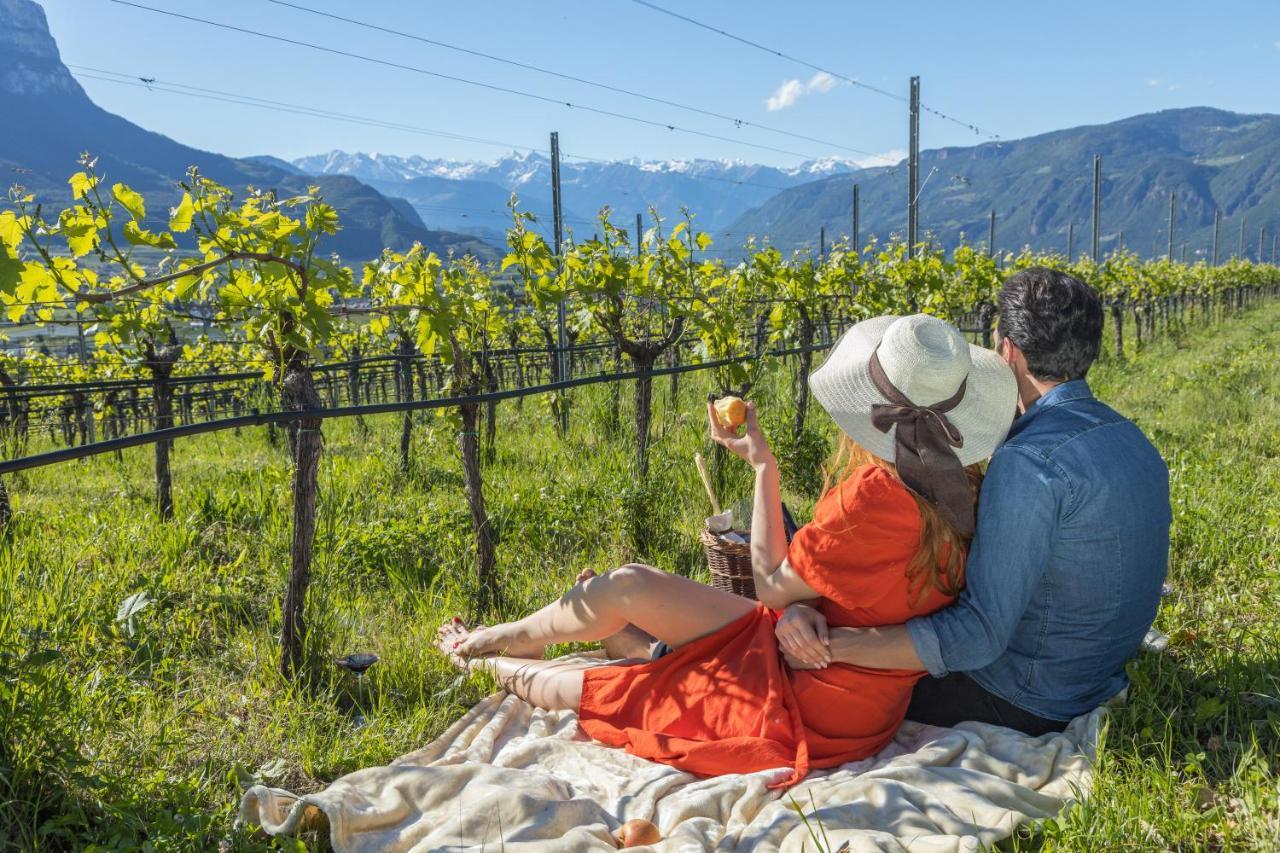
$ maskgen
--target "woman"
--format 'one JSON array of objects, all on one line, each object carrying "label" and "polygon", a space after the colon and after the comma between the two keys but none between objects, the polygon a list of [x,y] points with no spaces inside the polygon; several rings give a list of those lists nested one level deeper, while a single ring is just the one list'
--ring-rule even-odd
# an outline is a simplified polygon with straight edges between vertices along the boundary
[{"label": "woman", "polygon": [[[872,318],[848,329],[810,380],[813,395],[842,429],[841,451],[828,475],[840,475],[788,546],[784,537],[777,464],[761,432],[754,405],[749,405],[745,435],[728,432],[710,417],[712,438],[752,465],[756,473],[751,549],[759,604],[647,566],[629,565],[600,576],[589,573],[558,601],[519,621],[470,631],[457,620],[441,627],[439,646],[459,667],[487,669],[512,692],[543,708],[577,710],[583,730],[600,741],[702,775],[791,767],[773,786],[794,785],[812,767],[829,767],[875,754],[894,736],[921,672],[865,670],[820,659],[777,612],[791,603],[814,600],[830,625],[859,627],[898,624],[948,605],[962,586],[964,556],[973,531],[979,467],[1005,436],[1013,417],[1017,393],[1013,375],[994,353],[968,345],[956,328],[926,315]],[[540,661],[546,644],[602,640],[638,629],[675,649],[658,660],[597,665],[578,661]]]}]

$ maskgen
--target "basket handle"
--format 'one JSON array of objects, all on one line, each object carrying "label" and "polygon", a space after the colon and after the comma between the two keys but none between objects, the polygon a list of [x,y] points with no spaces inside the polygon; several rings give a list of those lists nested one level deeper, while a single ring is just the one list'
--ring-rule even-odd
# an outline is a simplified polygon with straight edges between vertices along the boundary
[{"label": "basket handle", "polygon": [[699,450],[695,454],[695,463],[701,479],[712,506],[713,514],[717,515],[721,514],[721,508],[712,486],[711,480],[703,457]]}]

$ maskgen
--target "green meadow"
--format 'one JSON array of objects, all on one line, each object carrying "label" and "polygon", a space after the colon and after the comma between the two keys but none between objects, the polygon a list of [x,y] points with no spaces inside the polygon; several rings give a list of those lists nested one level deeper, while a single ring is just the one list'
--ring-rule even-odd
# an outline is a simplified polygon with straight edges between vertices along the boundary
[{"label": "green meadow", "polygon": [[[492,688],[480,678],[460,679],[431,648],[436,626],[454,613],[474,617],[470,530],[454,421],[430,413],[414,424],[412,467],[399,470],[399,416],[325,422],[314,574],[310,595],[306,678],[287,684],[277,672],[279,611],[288,569],[290,466],[283,439],[273,445],[263,428],[179,440],[174,449],[175,518],[163,523],[154,512],[151,450],[138,448],[6,477],[16,511],[0,543],[0,849],[326,849],[322,836],[277,842],[231,829],[241,790],[257,781],[302,792],[422,746]],[[1135,659],[1128,703],[1110,718],[1091,796],[1054,822],[1025,830],[1005,845],[1017,849],[1265,849],[1280,845],[1277,773],[1280,765],[1280,567],[1280,372],[1280,305],[1268,304],[1213,326],[1177,331],[1120,360],[1111,352],[1090,377],[1099,396],[1140,423],[1161,450],[1171,469],[1175,518],[1169,583],[1156,626],[1171,637],[1168,651]],[[702,406],[710,375],[657,380],[650,472],[642,483],[634,476],[631,389],[593,385],[573,392],[570,434],[558,436],[545,399],[499,405],[495,456],[483,469],[498,551],[501,614],[515,615],[558,594],[580,570],[640,560],[706,580],[696,531],[709,509],[692,461],[696,450],[710,455]],[[799,518],[807,517],[834,429],[817,410],[802,441],[791,440],[791,365],[779,364],[756,394],[767,431],[776,436],[787,474],[787,501]],[[747,496],[746,471],[729,460],[720,473],[724,503]],[[334,658],[368,650],[382,658],[362,681],[333,664]]]}]

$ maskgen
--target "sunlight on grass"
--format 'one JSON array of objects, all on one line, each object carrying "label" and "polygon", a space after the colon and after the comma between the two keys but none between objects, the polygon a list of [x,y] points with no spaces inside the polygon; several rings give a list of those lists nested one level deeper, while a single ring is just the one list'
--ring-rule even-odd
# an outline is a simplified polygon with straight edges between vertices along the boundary
[{"label": "sunlight on grass", "polygon": [[[273,849],[277,843],[229,831],[242,786],[256,781],[305,792],[360,767],[379,764],[425,744],[485,693],[482,680],[459,681],[429,646],[438,623],[454,613],[468,614],[473,596],[469,524],[453,432],[445,420],[424,416],[408,473],[398,471],[399,416],[368,418],[367,434],[353,422],[326,422],[314,579],[309,601],[308,681],[290,687],[276,673],[277,641],[289,546],[289,460],[260,430],[212,434],[174,446],[175,520],[161,524],[153,514],[149,449],[142,448],[8,477],[17,514],[0,548],[0,669],[22,680],[0,688],[6,706],[0,726],[0,842],[26,848],[134,847],[148,840],[157,849]],[[1155,344],[1123,364],[1103,364],[1092,377],[1099,395],[1147,429],[1171,465],[1175,511],[1171,585],[1157,624],[1173,638],[1168,653],[1136,660],[1129,704],[1112,718],[1093,796],[1060,819],[1009,841],[1013,849],[1257,848],[1276,845],[1280,703],[1277,541],[1280,535],[1280,380],[1273,367],[1280,344],[1280,306],[1266,306],[1224,326]],[[689,376],[674,407],[658,382],[651,472],[643,485],[633,476],[629,414],[614,418],[610,390],[599,386],[574,394],[571,439],[558,439],[543,400],[500,405],[498,460],[485,470],[506,614],[517,614],[559,593],[583,567],[602,569],[637,559],[706,579],[695,531],[709,509],[691,462],[695,449],[708,454],[701,407],[706,382]],[[767,431],[788,432],[789,382],[780,372],[757,393]],[[779,448],[793,487],[812,486],[813,438],[798,448]],[[343,654],[369,651],[381,657],[363,682],[332,663]],[[746,471],[727,467],[726,503],[747,493]],[[116,619],[122,601],[141,591],[152,600],[129,620]],[[807,517],[813,494],[787,496],[798,517]]]}]

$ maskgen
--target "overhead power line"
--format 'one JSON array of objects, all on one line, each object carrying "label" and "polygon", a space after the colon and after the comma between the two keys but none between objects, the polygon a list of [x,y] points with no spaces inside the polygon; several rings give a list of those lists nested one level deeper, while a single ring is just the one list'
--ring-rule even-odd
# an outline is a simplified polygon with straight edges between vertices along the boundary
[{"label": "overhead power line", "polygon": [[[801,58],[751,40],[645,0],[632,0],[632,2],[656,12],[682,21],[740,43],[838,79],[853,85],[904,103],[908,101],[907,97],[872,85]],[[921,109],[947,121],[958,125],[993,140],[1000,140],[1000,135],[985,130],[974,124],[931,107],[922,104]]]},{"label": "overhead power line", "polygon": [[[456,140],[539,154],[543,149],[508,141],[478,137],[298,104],[160,79],[156,77],[68,63],[68,67],[77,70],[79,79],[88,79],[145,89],[152,92],[176,95],[294,114],[321,119],[394,130],[437,138]],[[777,191],[788,190],[786,186],[705,174],[699,176],[699,180],[708,180]],[[617,161],[592,156],[562,152],[561,156],[588,163],[611,164]]]},{"label": "overhead power line", "polygon": [[84,72],[81,77],[163,92],[276,110],[333,120],[453,140],[533,152],[539,152],[537,148],[512,142],[477,137],[318,108],[272,100],[250,95],[200,87],[121,72],[67,63],[68,67]]},{"label": "overhead power line", "polygon": [[348,24],[480,58],[525,70],[540,73],[564,80],[721,120],[731,122],[737,127],[753,128],[791,138],[814,143],[885,160],[891,159],[879,154],[828,140],[798,133],[672,100],[593,80],[423,36],[319,10],[284,0],[266,0],[273,4]]},{"label": "overhead power line", "polygon": [[807,159],[818,159],[810,154],[747,141],[620,112],[559,99],[505,86],[471,79],[309,42],[189,15],[125,0],[109,0],[115,4],[229,31],[250,35],[272,41],[310,49],[329,54],[472,86],[506,94],[666,130]]}]

